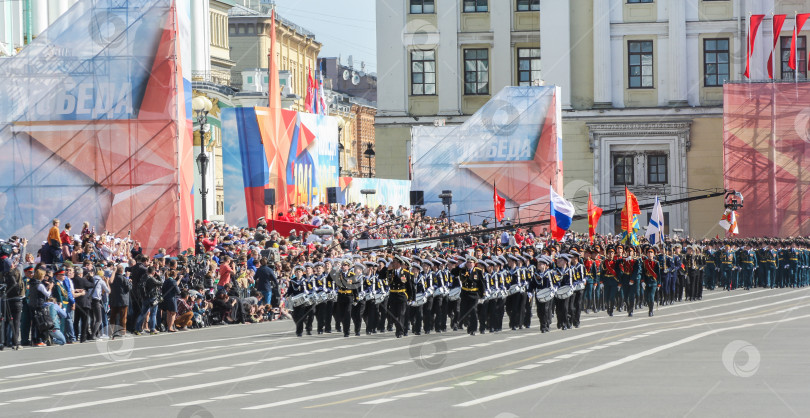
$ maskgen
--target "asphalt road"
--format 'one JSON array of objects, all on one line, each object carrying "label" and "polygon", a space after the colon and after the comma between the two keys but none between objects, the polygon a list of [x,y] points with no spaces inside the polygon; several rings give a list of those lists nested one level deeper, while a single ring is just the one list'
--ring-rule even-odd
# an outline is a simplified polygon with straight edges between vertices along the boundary
[{"label": "asphalt road", "polygon": [[344,338],[337,333],[295,338],[290,320],[256,325],[222,326],[179,333],[59,347],[34,348],[0,352],[0,414],[4,416],[224,417],[233,416],[416,416],[523,417],[553,414],[600,417],[665,416],[810,416],[810,289],[798,289],[704,292],[704,300],[659,308],[652,319],[642,311],[632,318],[620,314],[611,318],[604,313],[585,315],[580,329],[540,334],[539,328],[472,336],[460,332],[395,338],[390,334]]}]

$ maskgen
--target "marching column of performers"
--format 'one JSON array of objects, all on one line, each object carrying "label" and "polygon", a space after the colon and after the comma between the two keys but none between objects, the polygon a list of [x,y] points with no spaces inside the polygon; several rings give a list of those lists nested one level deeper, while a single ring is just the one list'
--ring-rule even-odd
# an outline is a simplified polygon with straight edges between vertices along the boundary
[{"label": "marching column of performers", "polygon": [[656,246],[594,245],[547,246],[541,250],[530,248],[476,247],[470,251],[422,251],[410,257],[399,254],[373,259],[356,255],[352,258],[332,259],[295,266],[286,292],[298,336],[311,335],[315,322],[318,334],[331,333],[333,328],[346,337],[391,332],[397,337],[454,331],[465,329],[470,335],[500,332],[505,323],[511,331],[530,327],[535,315],[542,333],[549,332],[555,316],[557,329],[566,330],[579,327],[582,314],[626,312],[629,317],[644,307],[652,317],[657,306],[701,300],[704,290],[801,287],[810,284],[810,246],[805,240],[756,240],[706,241],[698,245],[669,244]]}]

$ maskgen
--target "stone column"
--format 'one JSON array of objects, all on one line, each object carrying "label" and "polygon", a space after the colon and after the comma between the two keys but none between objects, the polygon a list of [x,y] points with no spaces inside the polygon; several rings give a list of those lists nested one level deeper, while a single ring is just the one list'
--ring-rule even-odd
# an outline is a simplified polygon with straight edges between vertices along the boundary
[{"label": "stone column", "polygon": [[684,0],[669,0],[668,4],[669,20],[668,28],[669,40],[669,63],[668,67],[669,85],[669,102],[670,106],[684,106],[688,105],[687,88],[686,25],[685,4]]},{"label": "stone column", "polygon": [[32,13],[32,26],[33,36],[38,36],[47,28],[48,24],[48,6],[46,2],[40,1],[31,1]]},{"label": "stone column", "polygon": [[593,58],[594,72],[594,108],[608,108],[612,107],[612,84],[611,57],[610,2],[605,0],[594,0],[593,5],[593,44],[594,54]]}]

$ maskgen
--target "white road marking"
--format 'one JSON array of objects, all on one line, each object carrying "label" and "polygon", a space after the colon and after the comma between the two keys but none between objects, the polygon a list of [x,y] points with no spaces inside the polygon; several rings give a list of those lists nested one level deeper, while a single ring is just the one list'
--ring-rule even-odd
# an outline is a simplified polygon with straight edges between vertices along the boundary
[{"label": "white road marking", "polygon": [[271,357],[273,358],[268,358],[259,360],[257,361],[264,362],[268,362],[280,360],[288,358],[286,357]]},{"label": "white road marking", "polygon": [[528,364],[530,365],[525,365],[517,368],[517,369],[522,370],[528,370],[536,368],[542,366],[539,364]]},{"label": "white road marking", "polygon": [[156,378],[145,380],[139,381],[139,383],[153,383],[170,380],[173,379],[169,377],[165,377],[163,378]]},{"label": "white road marking", "polygon": [[480,344],[475,344],[471,346],[473,347],[485,347],[493,344],[491,343],[478,343]]},{"label": "white road marking", "polygon": [[412,392],[414,393],[410,393],[394,396],[397,398],[410,398],[420,396],[426,394],[423,392]]},{"label": "white road marking", "polygon": [[444,387],[438,387],[429,389],[425,389],[426,392],[439,392],[454,389],[451,387],[446,386]]},{"label": "white road marking", "polygon": [[174,404],[170,406],[176,407],[187,406],[198,405],[213,402],[215,401],[212,399],[207,399],[205,400],[201,400],[189,402]]},{"label": "white road marking", "polygon": [[538,362],[538,364],[549,364],[554,363],[559,361],[559,359],[557,359],[551,358],[553,359],[549,359]]},{"label": "white road marking", "polygon": [[564,354],[556,356],[555,358],[562,359],[568,359],[576,356],[576,354],[571,353],[569,354]]},{"label": "white road marking", "polygon": [[382,398],[376,400],[365,402],[360,403],[360,404],[367,405],[375,405],[394,401],[397,399],[389,398]]},{"label": "white road marking", "polygon": [[250,391],[249,391],[246,393],[253,394],[257,394],[266,393],[279,390],[279,388],[265,388],[256,390]]},{"label": "white road marking", "polygon": [[320,382],[334,380],[340,378],[337,376],[329,376],[325,377],[318,378],[312,379],[310,379],[310,381],[315,382]]},{"label": "white road marking", "polygon": [[333,349],[327,348],[322,348],[324,349],[313,350],[312,353],[318,353],[330,351]]},{"label": "white road marking", "polygon": [[259,361],[250,361],[248,362],[240,363],[232,365],[235,367],[248,366],[260,364],[262,363]]},{"label": "white road marking", "polygon": [[468,350],[474,348],[471,346],[463,346],[465,347],[461,347],[454,349],[457,351],[461,351]]},{"label": "white road marking", "polygon": [[113,389],[132,386],[136,385],[133,383],[120,383],[122,384],[117,384],[106,386],[102,386],[97,389]]},{"label": "white road marking", "polygon": [[348,377],[353,376],[364,373],[363,371],[351,371],[353,372],[348,372],[336,375],[336,376],[341,377]]},{"label": "white road marking", "polygon": [[401,360],[397,361],[390,363],[392,365],[399,365],[411,363],[414,361],[412,360]]},{"label": "white road marking", "polygon": [[194,376],[199,375],[202,373],[192,372],[188,372],[190,373],[185,373],[171,376],[171,377],[176,378],[182,378]]},{"label": "white road marking", "polygon": [[76,370],[81,369],[81,367],[65,367],[67,368],[55,369],[57,370],[52,370],[51,373],[55,373],[67,371]]},{"label": "white road marking", "polygon": [[513,369],[504,371],[497,373],[500,375],[509,375],[514,374],[520,372],[520,370]]},{"label": "white road marking", "polygon": [[302,353],[296,353],[286,355],[289,357],[296,357],[310,355],[310,353],[308,352],[304,352]]},{"label": "white road marking", "polygon": [[381,370],[390,367],[392,367],[392,365],[388,364],[382,364],[384,365],[380,365],[369,367],[361,370],[368,371],[372,371]]},{"label": "white road marking", "polygon": [[486,375],[488,376],[483,376],[475,379],[475,380],[480,381],[486,381],[494,379],[495,379],[499,376],[493,375]]},{"label": "white road marking", "polygon": [[82,390],[76,390],[67,392],[59,393],[52,395],[53,396],[63,396],[79,394],[84,393],[93,392],[96,390],[92,389],[86,389]]},{"label": "white road marking", "polygon": [[299,382],[295,383],[292,383],[278,386],[281,388],[293,388],[302,386],[310,384],[312,382]]},{"label": "white road marking", "polygon": [[593,346],[589,348],[592,350],[598,350],[606,348],[608,348],[608,346],[606,345],[596,345],[598,346]]},{"label": "white road marking", "polygon": [[50,397],[42,396],[36,396],[32,397],[19,399],[11,400],[7,401],[13,403],[18,403],[32,401],[40,400],[44,399],[48,399]]},{"label": "white road marking", "polygon": [[603,345],[609,346],[613,346],[618,345],[624,343],[621,341],[614,341],[605,344]]},{"label": "white road marking", "polygon": [[227,366],[220,366],[222,367],[217,367],[205,370],[202,371],[205,372],[214,372],[226,370],[231,369],[233,369],[233,367]]},{"label": "white road marking", "polygon": [[[654,322],[650,321],[622,328],[613,328],[588,332],[582,334],[508,351],[489,356],[485,356],[477,359],[410,375],[340,390],[278,401],[266,404],[242,408],[248,410],[264,409],[314,400],[318,400],[331,396],[337,396],[408,381],[475,365],[479,363],[491,360],[499,360],[509,356],[546,347],[595,336],[640,328],[650,326],[659,326],[664,324],[691,323],[686,326],[677,329],[685,329],[706,325],[705,321],[695,324],[693,316],[668,322]],[[768,304],[756,305],[736,311],[724,312],[707,316],[708,317],[728,317],[739,311],[747,311],[753,309],[760,309],[767,306],[783,304],[789,301],[806,299],[810,296],[804,296],[791,299],[783,300]],[[72,409],[88,406],[86,403],[67,407]],[[120,399],[104,400],[108,403],[129,399]],[[51,410],[35,411],[36,412],[55,412]],[[748,318],[738,318],[734,320],[743,320]],[[465,335],[458,338],[467,338]]]},{"label": "white road marking", "polygon": [[241,397],[250,396],[246,393],[241,393],[239,394],[233,394],[220,396],[211,398],[211,399],[218,400],[224,400],[237,398]]},{"label": "white road marking", "polygon": [[109,365],[113,364],[113,362],[111,361],[103,361],[105,362],[101,362],[89,364],[82,366],[85,368],[89,367],[93,367]]},{"label": "white road marking", "polygon": [[477,383],[476,381],[466,381],[464,382],[463,382],[455,384],[457,386],[468,386]]},{"label": "white road marking", "polygon": [[666,344],[662,345],[616,360],[585,370],[556,378],[521,387],[511,390],[475,399],[470,401],[455,405],[457,407],[466,407],[473,406],[538,389],[610,369],[690,342],[725,331],[747,328],[759,325],[765,325],[786,322],[807,318],[810,318],[810,315],[803,315],[803,316],[788,318],[772,321],[768,321],[756,323],[749,323],[723,328],[714,329],[697,334]]},{"label": "white road marking", "polygon": [[579,355],[589,353],[593,351],[592,349],[582,349],[584,350],[579,350],[572,353],[572,354]]},{"label": "white road marking", "polygon": [[35,373],[31,373],[13,376],[8,376],[8,378],[17,379],[31,377],[43,375],[46,373],[37,372]]}]

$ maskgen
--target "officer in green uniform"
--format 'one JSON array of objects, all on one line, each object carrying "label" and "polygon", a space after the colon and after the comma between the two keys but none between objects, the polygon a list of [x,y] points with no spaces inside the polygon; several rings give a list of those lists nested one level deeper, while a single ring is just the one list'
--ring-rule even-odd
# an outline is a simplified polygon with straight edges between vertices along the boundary
[{"label": "officer in green uniform", "polygon": [[732,249],[730,243],[726,243],[724,249],[720,253],[720,265],[721,283],[726,291],[731,290],[733,285],[734,270],[736,265],[736,258],[735,253]]},{"label": "officer in green uniform", "polygon": [[655,247],[646,247],[646,255],[643,260],[643,266],[641,269],[641,279],[645,286],[645,301],[648,307],[649,311],[648,315],[653,317],[655,294],[659,286],[658,278],[660,274],[660,267],[655,254]]},{"label": "officer in green uniform", "polygon": [[742,274],[743,278],[743,285],[746,290],[750,290],[751,287],[754,286],[754,273],[758,266],[758,262],[755,251],[752,250],[752,245],[750,241],[744,241],[743,248],[740,253]]}]

